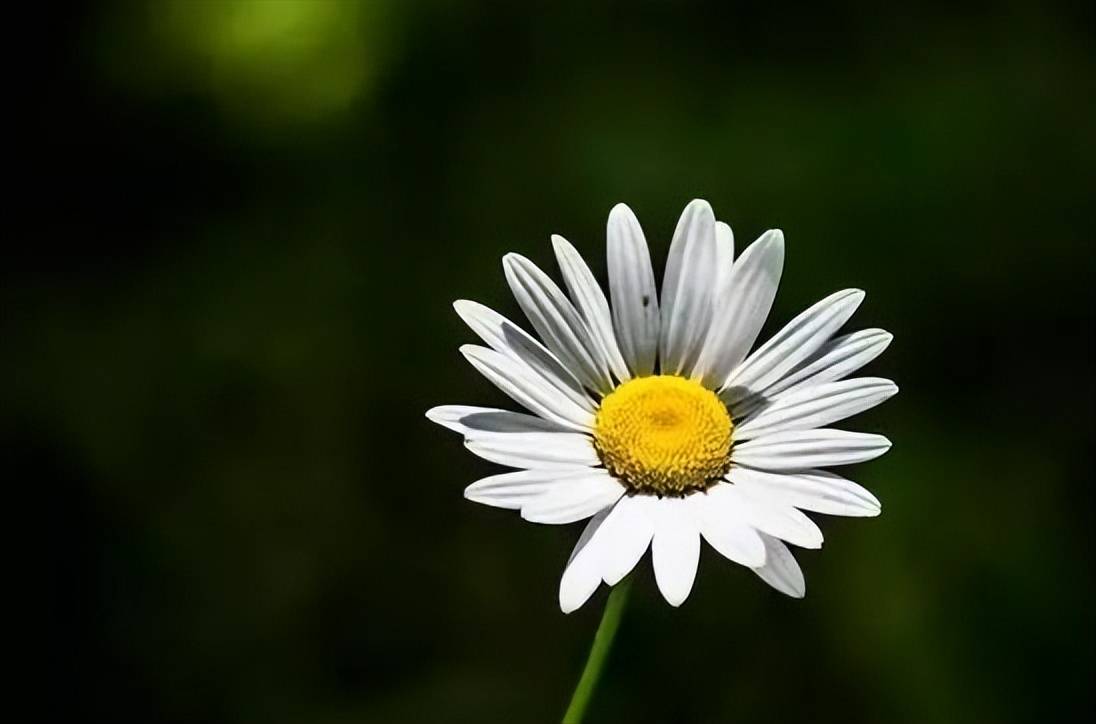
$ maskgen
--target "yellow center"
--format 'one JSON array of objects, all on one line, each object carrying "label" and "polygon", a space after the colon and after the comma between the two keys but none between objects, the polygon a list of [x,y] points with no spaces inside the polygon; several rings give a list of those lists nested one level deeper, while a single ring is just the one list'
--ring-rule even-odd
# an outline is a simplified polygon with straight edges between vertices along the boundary
[{"label": "yellow center", "polygon": [[608,470],[636,493],[679,496],[709,487],[728,470],[733,425],[726,408],[716,395],[696,382],[677,376],[657,375],[633,379],[621,385],[604,398],[597,413],[594,431],[595,444],[601,459]]}]

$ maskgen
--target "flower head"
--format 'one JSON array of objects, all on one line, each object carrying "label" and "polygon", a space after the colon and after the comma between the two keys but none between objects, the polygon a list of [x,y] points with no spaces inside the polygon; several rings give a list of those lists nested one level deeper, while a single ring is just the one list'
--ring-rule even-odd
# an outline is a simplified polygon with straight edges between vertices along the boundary
[{"label": "flower head", "polygon": [[526,258],[510,253],[503,260],[506,280],[541,342],[498,313],[471,301],[455,302],[456,312],[488,346],[465,345],[461,350],[474,367],[532,414],[468,406],[436,406],[426,416],[464,436],[466,446],[476,455],[519,471],[490,476],[467,487],[466,498],[495,507],[518,509],[527,521],[561,524],[590,518],[567,564],[560,585],[560,606],[567,613],[580,607],[603,581],[612,587],[629,573],[650,546],[658,588],[669,603],[677,607],[687,598],[696,575],[701,537],[726,558],[748,567],[779,591],[799,598],[806,592],[802,572],[785,544],[820,548],[822,532],[802,511],[851,516],[878,515],[880,502],[861,486],[820,468],[869,461],[891,447],[886,437],[824,427],[881,403],[898,390],[892,382],[874,377],[844,379],[880,354],[892,339],[886,331],[871,329],[834,337],[865,297],[859,289],[835,292],[802,313],[750,354],[773,302],[783,266],[784,240],[780,230],[766,232],[735,259],[731,227],[717,221],[708,203],[696,199],[685,208],[674,234],[659,296],[645,238],[634,213],[621,203],[610,212],[607,234],[611,304],[577,251],[559,235],[552,240],[567,292]]}]

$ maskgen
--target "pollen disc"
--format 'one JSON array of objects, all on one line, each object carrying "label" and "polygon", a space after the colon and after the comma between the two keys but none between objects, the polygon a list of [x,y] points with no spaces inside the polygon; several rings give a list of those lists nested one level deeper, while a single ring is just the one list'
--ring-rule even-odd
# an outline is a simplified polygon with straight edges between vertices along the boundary
[{"label": "pollen disc", "polygon": [[733,426],[728,410],[715,393],[696,382],[673,375],[657,375],[633,379],[622,384],[604,398],[596,416],[594,432],[595,445],[605,467],[635,493],[679,496],[705,489],[720,479],[728,470]]}]

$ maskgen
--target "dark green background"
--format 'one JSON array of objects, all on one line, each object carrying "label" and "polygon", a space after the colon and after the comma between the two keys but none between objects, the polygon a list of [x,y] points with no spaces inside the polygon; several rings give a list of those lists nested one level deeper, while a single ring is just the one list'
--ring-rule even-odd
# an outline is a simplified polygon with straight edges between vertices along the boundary
[{"label": "dark green background", "polygon": [[892,437],[894,450],[851,474],[883,500],[884,515],[874,520],[822,519],[826,548],[801,554],[809,595],[793,602],[706,549],[693,595],[678,611],[661,601],[644,562],[591,722],[1037,722],[1069,720],[1088,699],[1093,678],[1093,314],[1094,16],[1034,2],[939,12],[867,2],[838,9],[658,2],[532,7],[516,3],[390,2],[94,4],[64,15],[56,5],[7,30],[25,41],[39,98],[28,112],[40,134],[13,140],[34,150],[41,185],[22,184],[40,206],[4,265],[2,433],[14,486],[32,493],[33,507],[7,510],[37,527],[29,589],[48,617],[36,650],[57,694],[37,704],[41,716],[104,721],[255,722],[556,721],[564,708],[604,602],[604,590],[574,616],[559,613],[556,582],[581,526],[537,526],[461,499],[462,487],[494,470],[422,416],[432,404],[508,404],[456,352],[471,336],[448,305],[471,296],[517,318],[498,259],[513,249],[554,270],[547,235],[565,234],[604,275],[604,219],[618,200],[637,210],[660,267],[678,214],[691,197],[707,198],[744,245],[770,226],[786,231],[787,265],[769,331],[826,293],[853,285],[869,292],[853,324],[888,328],[896,341],[867,372],[896,379],[902,394],[851,424]]}]

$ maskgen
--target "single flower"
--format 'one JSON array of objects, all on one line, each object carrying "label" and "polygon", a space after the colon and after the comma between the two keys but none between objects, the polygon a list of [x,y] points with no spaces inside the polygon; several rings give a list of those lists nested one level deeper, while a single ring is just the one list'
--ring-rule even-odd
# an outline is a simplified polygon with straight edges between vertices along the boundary
[{"label": "single flower", "polygon": [[844,379],[884,351],[892,335],[875,328],[834,337],[863,300],[862,290],[840,290],[810,307],[750,354],[772,304],[783,268],[784,240],[780,230],[769,230],[735,259],[733,233],[704,200],[687,205],[674,233],[659,296],[645,237],[633,212],[621,203],[610,212],[607,229],[610,303],[576,249],[559,235],[551,238],[568,294],[529,260],[512,252],[503,258],[505,277],[541,342],[493,310],[471,301],[456,301],[456,312],[488,346],[465,345],[460,350],[476,369],[532,414],[470,406],[440,406],[426,414],[432,420],[463,435],[467,448],[484,459],[519,470],[480,479],[464,491],[468,500],[517,510],[531,522],[563,524],[590,518],[563,573],[558,596],[564,613],[582,607],[602,581],[613,587],[631,571],[650,546],[657,585],[668,603],[676,607],[687,599],[697,572],[701,537],[723,556],[755,571],[767,584],[792,597],[804,596],[804,576],[785,543],[807,548],[820,548],[824,536],[802,510],[834,515],[873,516],[881,512],[878,500],[863,487],[821,468],[867,461],[883,454],[891,444],[884,436],[832,429],[825,426],[877,405],[898,391],[892,381],[870,377]]}]

